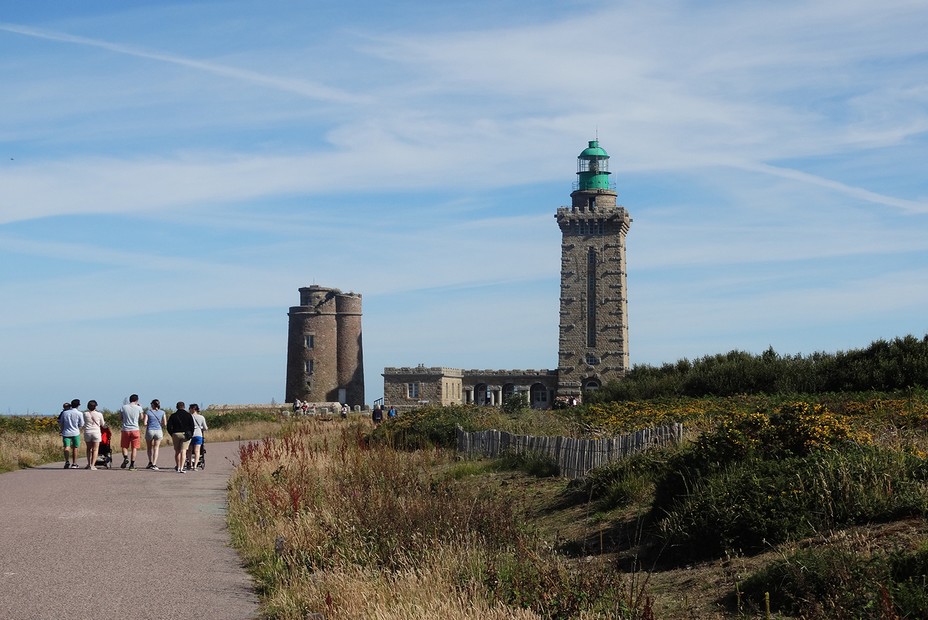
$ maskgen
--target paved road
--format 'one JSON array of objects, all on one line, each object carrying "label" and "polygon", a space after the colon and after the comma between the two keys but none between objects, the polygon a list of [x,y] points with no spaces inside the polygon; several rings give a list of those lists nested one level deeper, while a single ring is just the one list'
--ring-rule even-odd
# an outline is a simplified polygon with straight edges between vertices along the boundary
[{"label": "paved road", "polygon": [[[159,458],[160,471],[118,469],[121,455],[114,462],[117,468],[110,470],[62,470],[63,462],[0,475],[0,619],[79,619],[104,618],[169,620],[187,617],[223,620],[257,618],[257,603],[251,582],[234,550],[229,547],[225,521],[225,491],[233,460],[237,461],[237,443],[208,444],[207,470],[179,475],[172,470],[173,449],[163,450]],[[148,462],[143,452],[140,460],[143,466]]]}]

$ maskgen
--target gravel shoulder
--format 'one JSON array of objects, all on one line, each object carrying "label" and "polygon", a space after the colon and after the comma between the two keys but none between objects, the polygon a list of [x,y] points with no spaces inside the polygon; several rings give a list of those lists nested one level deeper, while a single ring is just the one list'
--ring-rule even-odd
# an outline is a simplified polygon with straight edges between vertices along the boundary
[{"label": "gravel shoulder", "polygon": [[[122,457],[117,452],[113,470],[63,470],[63,461],[0,475],[0,619],[90,618],[105,617],[151,619],[190,617],[230,620],[258,618],[258,605],[251,581],[235,551],[229,545],[226,523],[226,483],[238,456],[238,443],[207,444],[207,470],[180,475],[173,470],[173,448],[162,449],[159,460],[162,471],[118,469]],[[148,461],[143,449],[138,460],[143,468]]]}]

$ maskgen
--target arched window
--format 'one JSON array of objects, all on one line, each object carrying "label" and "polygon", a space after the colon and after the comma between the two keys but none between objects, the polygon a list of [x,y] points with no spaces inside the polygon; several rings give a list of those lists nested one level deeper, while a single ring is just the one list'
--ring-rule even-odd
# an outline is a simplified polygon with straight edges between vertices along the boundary
[{"label": "arched window", "polygon": [[480,406],[489,404],[490,400],[488,386],[486,383],[479,383],[474,386],[474,404]]},{"label": "arched window", "polygon": [[549,399],[549,391],[547,387],[540,383],[535,383],[530,387],[531,407],[535,409],[546,409],[550,406]]},{"label": "arched window", "polygon": [[505,383],[502,388],[502,394],[503,402],[506,402],[515,392],[515,388],[514,384],[510,383]]}]

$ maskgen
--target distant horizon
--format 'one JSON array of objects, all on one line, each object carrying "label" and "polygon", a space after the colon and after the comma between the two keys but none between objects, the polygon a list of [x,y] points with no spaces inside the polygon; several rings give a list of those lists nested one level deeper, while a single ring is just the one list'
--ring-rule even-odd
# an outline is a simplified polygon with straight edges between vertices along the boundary
[{"label": "distant horizon", "polygon": [[[874,340],[862,346],[832,351],[815,351],[804,354],[785,353],[774,349],[775,353],[780,356],[786,355],[799,356],[806,358],[816,354],[836,355],[865,350],[880,340],[890,342],[911,336],[920,340],[928,337],[928,333],[920,335],[914,334],[907,334]],[[683,360],[693,362],[718,355],[723,355],[734,352],[743,352],[753,355],[760,356],[767,350],[756,352],[739,349],[729,349],[696,356],[690,358],[686,357],[655,364],[633,364],[632,369],[636,366],[649,366],[658,368],[665,364],[674,364]],[[194,400],[205,411],[214,406],[246,407],[252,405],[256,407],[272,407],[279,406],[284,409],[286,405],[294,404],[281,401],[238,403],[226,401],[211,403],[198,402]],[[11,412],[8,407],[6,412],[0,415],[17,416],[57,416],[60,410],[53,413],[25,412]],[[117,413],[120,407],[129,402],[128,396],[119,405],[112,407],[99,405],[98,409],[106,412]],[[429,364],[424,364],[427,367],[459,368],[453,366]],[[513,370],[505,368],[494,369],[460,368],[462,370]],[[370,399],[366,405],[369,409],[377,399]],[[82,404],[81,409],[85,409],[87,400],[81,399]],[[173,411],[173,407],[167,407],[162,404],[162,409]],[[533,370],[556,370],[537,367]],[[529,368],[517,369],[524,370]]]},{"label": "distant horizon", "polygon": [[132,392],[169,401],[281,402],[286,392],[287,309],[299,302],[298,288],[314,283],[362,293],[365,382],[369,404],[382,395],[382,368],[422,364],[469,368],[557,368],[561,237],[553,214],[569,201],[580,151],[594,138],[608,153],[617,193],[633,221],[626,241],[630,364],[660,364],[733,350],[802,354],[861,348],[876,340],[928,332],[928,181],[923,162],[928,160],[928,9],[904,0],[762,4],[538,2],[476,0],[470,3],[272,3],[153,0],[144,3],[52,1],[5,6],[0,28],[0,293],[6,302],[0,313],[0,411],[53,412],[67,398],[91,396],[110,409]]}]

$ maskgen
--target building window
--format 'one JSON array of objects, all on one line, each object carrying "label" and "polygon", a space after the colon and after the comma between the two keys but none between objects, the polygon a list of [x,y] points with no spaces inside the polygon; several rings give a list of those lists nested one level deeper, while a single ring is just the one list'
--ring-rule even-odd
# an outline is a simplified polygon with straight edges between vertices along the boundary
[{"label": "building window", "polygon": [[314,372],[314,360],[307,360],[305,363],[305,371],[307,375],[312,375]]},{"label": "building window", "polygon": [[597,365],[601,362],[596,355],[592,353],[587,353],[585,360],[587,364],[592,366]]},{"label": "building window", "polygon": [[306,349],[313,349],[314,347],[314,334],[304,335],[304,344]]},{"label": "building window", "polygon": [[407,398],[418,399],[420,394],[419,387],[419,383],[406,383],[407,391]]},{"label": "building window", "polygon": [[595,249],[590,248],[588,254],[587,283],[587,347],[596,347],[596,306],[597,300],[596,295],[597,273],[597,255]]}]

